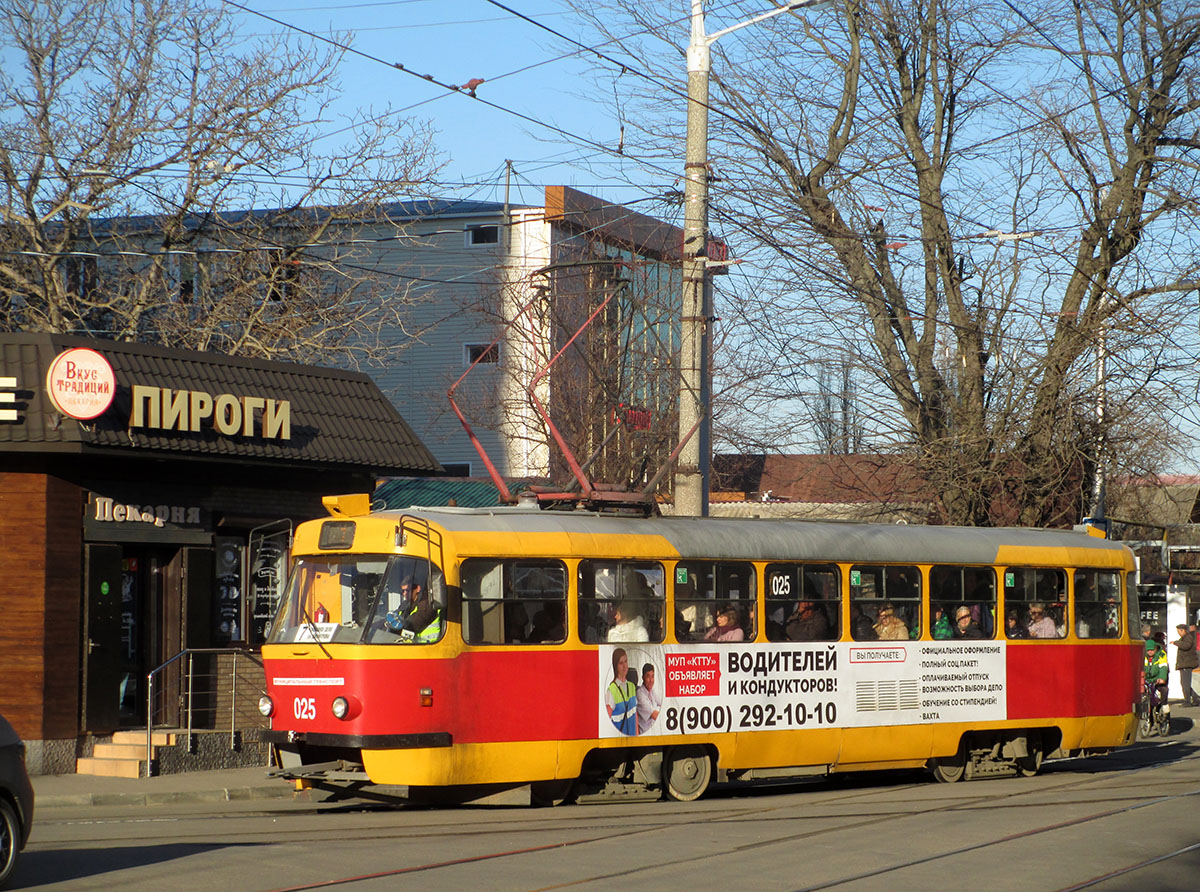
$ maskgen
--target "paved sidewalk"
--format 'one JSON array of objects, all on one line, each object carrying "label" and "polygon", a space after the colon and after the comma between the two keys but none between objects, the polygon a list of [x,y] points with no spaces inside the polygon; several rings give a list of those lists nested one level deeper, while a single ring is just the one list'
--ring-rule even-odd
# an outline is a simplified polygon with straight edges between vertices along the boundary
[{"label": "paved sidewalk", "polygon": [[267,766],[224,770],[201,771],[138,779],[101,777],[75,774],[37,776],[31,778],[35,794],[35,809],[86,806],[156,805],[183,802],[210,802],[263,799],[287,799],[293,797],[294,787],[289,781],[267,777]]}]

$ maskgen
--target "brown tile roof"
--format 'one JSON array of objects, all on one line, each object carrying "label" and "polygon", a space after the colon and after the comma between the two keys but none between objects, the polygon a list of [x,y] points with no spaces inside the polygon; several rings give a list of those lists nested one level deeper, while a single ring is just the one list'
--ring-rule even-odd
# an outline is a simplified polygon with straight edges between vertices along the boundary
[{"label": "brown tile roof", "polygon": [[744,493],[750,498],[830,504],[865,503],[929,503],[933,497],[930,486],[910,460],[901,457],[873,454],[837,455],[723,455],[714,457],[713,490]]},{"label": "brown tile roof", "polygon": [[[362,373],[327,368],[53,334],[0,334],[0,377],[16,377],[17,422],[0,422],[0,451],[46,452],[90,454],[133,454],[186,455],[220,461],[265,462],[396,475],[438,471],[441,467],[373,381]],[[133,384],[241,396],[263,396],[290,402],[291,436],[288,440],[258,436],[223,436],[207,425],[197,432],[129,427]],[[53,356],[70,347],[88,347],[101,353],[113,367],[118,391],[112,406],[94,422],[78,422],[57,413],[45,393],[45,375]]]}]

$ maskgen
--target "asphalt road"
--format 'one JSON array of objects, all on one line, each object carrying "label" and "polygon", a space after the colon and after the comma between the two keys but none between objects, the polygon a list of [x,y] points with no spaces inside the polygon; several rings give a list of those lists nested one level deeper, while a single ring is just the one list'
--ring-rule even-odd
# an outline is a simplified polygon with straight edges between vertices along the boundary
[{"label": "asphalt road", "polygon": [[1039,777],[939,785],[909,771],[843,776],[798,784],[715,789],[701,801],[578,805],[547,809],[496,805],[449,808],[385,807],[358,802],[320,804],[282,800],[119,807],[59,807],[42,809],[12,887],[42,889],[262,890],[323,888],[459,890],[593,888],[679,889],[998,890],[1138,890],[1144,892],[1200,890],[1200,732],[1185,720],[1180,732],[1163,741],[1150,740],[1108,756],[1047,764]]}]

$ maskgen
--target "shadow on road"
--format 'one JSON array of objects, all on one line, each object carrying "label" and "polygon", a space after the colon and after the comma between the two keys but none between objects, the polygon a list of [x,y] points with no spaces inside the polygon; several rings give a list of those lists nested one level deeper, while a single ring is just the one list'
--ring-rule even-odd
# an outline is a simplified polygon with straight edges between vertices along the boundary
[{"label": "shadow on road", "polygon": [[28,851],[23,853],[10,880],[10,889],[25,889],[95,877],[123,870],[158,864],[207,852],[247,846],[258,846],[262,843],[223,843],[219,844],[189,844],[143,845],[105,848],[57,849],[50,851]]}]

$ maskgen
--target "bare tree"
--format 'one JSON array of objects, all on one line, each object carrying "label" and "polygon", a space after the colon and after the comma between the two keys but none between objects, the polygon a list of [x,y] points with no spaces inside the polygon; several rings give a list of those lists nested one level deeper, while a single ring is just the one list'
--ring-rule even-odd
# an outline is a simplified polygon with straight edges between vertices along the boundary
[{"label": "bare tree", "polygon": [[402,322],[406,291],[381,263],[376,245],[400,234],[387,217],[387,202],[416,196],[438,166],[429,134],[422,125],[386,113],[339,122],[327,120],[340,51],[282,36],[242,38],[226,5],[198,0],[11,0],[0,11],[0,186],[0,329],[71,332],[256,356],[349,362],[382,358],[394,345],[381,343],[378,332]]},{"label": "bare tree", "polygon": [[[717,43],[710,116],[713,217],[740,256],[756,261],[768,279],[729,295],[729,318],[751,323],[732,336],[731,378],[756,396],[825,363],[846,353],[875,383],[861,392],[870,443],[912,457],[941,488],[939,517],[952,523],[1064,524],[1079,519],[1094,468],[1126,469],[1161,460],[1194,356],[1195,298],[1200,270],[1193,225],[1197,199],[1200,17],[1193,4],[1160,0],[1060,0],[1015,4],[1000,0],[847,0],[828,8],[764,22]],[[680,83],[690,4],[615,3],[589,15],[612,36],[628,68],[661,82]],[[645,151],[670,153],[685,102],[664,119],[660,97],[639,117],[629,94],[624,118],[645,121]],[[719,26],[750,17],[762,4],[723,4]],[[799,406],[785,404],[775,413],[812,423]]]}]

